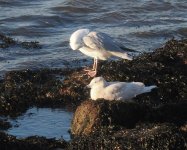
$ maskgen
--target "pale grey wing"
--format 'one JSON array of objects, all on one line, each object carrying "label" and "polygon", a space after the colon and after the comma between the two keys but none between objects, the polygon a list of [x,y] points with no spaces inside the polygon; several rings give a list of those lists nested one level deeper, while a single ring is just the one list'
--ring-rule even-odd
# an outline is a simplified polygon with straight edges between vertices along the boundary
[{"label": "pale grey wing", "polygon": [[121,99],[122,100],[131,99],[137,95],[141,93],[142,89],[144,88],[144,84],[140,82],[132,82],[128,83],[123,82],[119,83],[112,84],[107,87],[106,88],[108,93],[112,93],[113,97],[117,100]]},{"label": "pale grey wing", "polygon": [[96,32],[90,32],[88,35],[83,38],[83,41],[86,46],[90,48],[95,50],[98,49],[102,49],[110,51],[122,51],[121,49],[111,37],[104,33]]},{"label": "pale grey wing", "polygon": [[117,100],[122,99],[120,98],[124,95],[122,93],[126,86],[126,84],[125,83],[121,83],[117,82],[119,83],[112,82],[115,84],[111,84],[105,88],[104,98],[105,97],[107,99],[113,100]]}]

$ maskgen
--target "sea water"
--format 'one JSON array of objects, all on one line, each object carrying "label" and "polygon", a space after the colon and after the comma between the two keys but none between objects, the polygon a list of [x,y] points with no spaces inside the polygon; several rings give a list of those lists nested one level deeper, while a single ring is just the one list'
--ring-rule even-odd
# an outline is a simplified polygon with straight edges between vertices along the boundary
[{"label": "sea water", "polygon": [[26,113],[23,115],[15,119],[9,119],[10,123],[12,124],[12,128],[8,129],[6,132],[11,135],[13,135],[19,138],[25,138],[31,136],[44,136],[47,138],[54,138],[58,139],[62,138],[66,140],[70,140],[70,136],[69,132],[73,113],[63,109],[40,108],[39,108],[34,107],[29,109],[28,109]]},{"label": "sea water", "polygon": [[4,73],[11,70],[32,69],[47,67],[48,68],[64,68],[68,63],[71,66],[75,66],[77,61],[73,60],[91,59],[78,51],[72,51],[69,45],[69,36],[76,30],[82,28],[88,28],[92,30],[106,33],[125,46],[129,48],[143,52],[151,51],[156,48],[161,46],[168,40],[174,37],[178,39],[185,38],[187,37],[187,0],[126,0],[109,0],[105,1],[97,0],[32,0],[0,0],[0,32],[14,38],[19,41],[38,41],[42,45],[42,49],[25,49],[16,45],[5,49],[0,49],[0,73]]}]

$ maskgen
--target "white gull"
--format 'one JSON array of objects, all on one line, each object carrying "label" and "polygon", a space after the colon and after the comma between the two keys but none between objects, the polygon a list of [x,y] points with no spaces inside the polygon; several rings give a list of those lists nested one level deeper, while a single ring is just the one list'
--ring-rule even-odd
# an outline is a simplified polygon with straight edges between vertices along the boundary
[{"label": "white gull", "polygon": [[102,77],[96,77],[92,79],[90,83],[87,87],[91,88],[90,95],[92,100],[102,99],[109,100],[129,100],[138,95],[143,93],[150,92],[153,88],[157,88],[158,87],[154,85],[150,86],[145,86],[144,83],[140,82],[108,82]]},{"label": "white gull", "polygon": [[[99,32],[91,31],[88,29],[80,29],[72,33],[72,34],[70,38],[70,47],[74,50],[79,50],[86,55],[90,57],[93,57],[94,59],[93,69],[91,70],[87,70],[89,75],[92,77],[94,77],[97,73],[97,67],[98,59],[101,60],[106,60],[112,56],[121,57],[119,58],[125,59],[132,60],[132,57],[127,54],[120,46],[120,44],[116,43],[110,36],[104,33]],[[125,49],[130,50],[130,49],[125,48]]]}]

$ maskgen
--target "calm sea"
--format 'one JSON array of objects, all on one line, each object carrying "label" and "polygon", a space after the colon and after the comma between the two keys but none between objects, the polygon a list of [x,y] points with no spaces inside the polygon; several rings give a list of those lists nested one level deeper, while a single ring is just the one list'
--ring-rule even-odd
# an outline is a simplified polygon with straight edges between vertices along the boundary
[{"label": "calm sea", "polygon": [[62,68],[68,66],[76,66],[77,61],[85,59],[93,60],[77,51],[72,51],[69,46],[69,38],[72,32],[80,28],[90,28],[90,29],[107,33],[118,41],[124,44],[126,47],[141,51],[150,51],[164,44],[164,42],[174,37],[178,39],[187,37],[187,0],[114,0],[108,0],[106,1],[96,0],[21,0],[0,0],[0,32],[10,36],[20,41],[38,41],[42,45],[42,49],[26,49],[16,46],[5,49],[0,49],[0,74],[10,70],[29,68],[33,69],[45,67]]}]

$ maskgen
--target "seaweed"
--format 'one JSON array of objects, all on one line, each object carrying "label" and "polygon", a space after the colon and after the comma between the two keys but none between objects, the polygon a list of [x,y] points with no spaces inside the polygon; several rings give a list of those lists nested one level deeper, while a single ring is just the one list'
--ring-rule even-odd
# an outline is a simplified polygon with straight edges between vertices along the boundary
[{"label": "seaweed", "polygon": [[47,139],[44,137],[33,136],[31,137],[20,139],[18,139],[14,136],[8,135],[2,132],[0,132],[0,141],[1,149],[4,150],[8,149],[11,150],[35,150],[33,149],[39,150],[43,150],[60,149],[65,149],[63,148],[67,147],[67,142],[62,139],[58,140],[52,139]]},{"label": "seaweed", "polygon": [[16,40],[12,38],[1,33],[0,34],[0,48],[4,49],[6,48],[18,46],[26,49],[41,49],[42,47],[38,41],[24,41],[24,42]]},{"label": "seaweed", "polygon": [[[97,76],[102,76],[108,81],[138,81],[143,82],[147,85],[151,85],[156,84],[158,88],[149,93],[141,94],[133,99],[134,103],[99,101],[94,102],[89,100],[89,90],[85,86],[90,82],[91,78],[86,75],[82,68],[72,69],[48,69],[10,71],[5,74],[4,79],[0,80],[0,115],[9,116],[19,116],[29,108],[33,106],[44,107],[56,107],[60,108],[69,107],[73,110],[78,109],[86,103],[90,105],[87,109],[83,107],[82,113],[79,122],[82,122],[80,131],[85,131],[84,127],[90,124],[89,132],[85,135],[81,132],[73,136],[71,141],[63,143],[63,139],[58,141],[39,137],[34,137],[21,139],[8,135],[4,133],[0,133],[0,141],[1,149],[53,149],[57,148],[68,149],[154,149],[187,149],[186,145],[187,133],[186,125],[187,121],[186,117],[187,83],[187,40],[179,40],[172,39],[163,46],[150,53],[144,53],[136,57],[131,61],[122,60],[116,61],[100,62]],[[19,42],[16,41],[11,38],[1,35],[0,37],[2,49],[8,46],[20,46]],[[95,117],[97,120],[96,125],[91,125]],[[6,124],[6,120],[1,120],[2,124]],[[27,42],[22,45],[28,45],[31,47]],[[59,79],[63,76],[63,80]],[[7,122],[7,128],[9,127]]]}]

